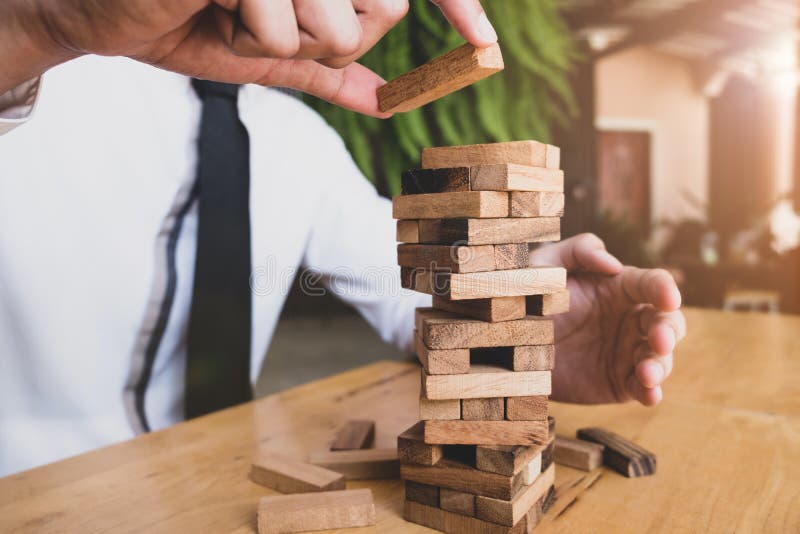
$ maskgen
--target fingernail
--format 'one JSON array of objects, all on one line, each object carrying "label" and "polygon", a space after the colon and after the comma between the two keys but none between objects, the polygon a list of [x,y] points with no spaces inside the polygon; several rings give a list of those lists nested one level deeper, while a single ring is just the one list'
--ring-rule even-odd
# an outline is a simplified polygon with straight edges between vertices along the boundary
[{"label": "fingernail", "polygon": [[480,37],[486,41],[490,43],[497,42],[498,38],[497,34],[494,28],[490,22],[485,12],[480,14],[478,18],[477,25],[477,31]]},{"label": "fingernail", "polygon": [[655,381],[657,385],[659,385],[663,382],[664,378],[664,370],[661,365],[657,364],[655,364]]}]

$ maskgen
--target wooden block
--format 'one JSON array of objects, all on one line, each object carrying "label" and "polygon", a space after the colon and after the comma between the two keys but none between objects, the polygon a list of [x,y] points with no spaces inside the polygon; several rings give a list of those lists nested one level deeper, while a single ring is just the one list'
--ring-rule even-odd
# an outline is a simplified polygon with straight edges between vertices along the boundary
[{"label": "wooden block", "polygon": [[401,267],[401,283],[404,288],[452,300],[464,300],[518,296],[547,293],[557,291],[566,287],[566,270],[561,267],[537,267],[499,271],[466,273],[462,274],[408,267]]},{"label": "wooden block", "polygon": [[553,320],[530,317],[519,320],[492,323],[461,317],[445,311],[431,308],[416,308],[416,327],[426,346],[432,349],[506,347],[518,345],[546,345],[554,343]]},{"label": "wooden block", "polygon": [[342,474],[318,466],[303,462],[282,454],[270,452],[261,452],[256,462],[251,465],[250,478],[253,482],[270,488],[283,493],[300,493],[322,491],[328,491],[345,488],[345,480]]},{"label": "wooden block", "polygon": [[378,107],[382,112],[393,113],[410,111],[472,84],[502,70],[504,66],[499,45],[494,44],[486,48],[477,48],[470,44],[465,44],[408,72],[394,79],[377,89]]},{"label": "wooden block", "polygon": [[557,147],[531,140],[496,143],[446,147],[424,148],[422,154],[422,168],[440,168],[466,166],[471,167],[482,165],[511,164],[558,169],[560,165],[560,151]]},{"label": "wooden block", "polygon": [[542,192],[562,194],[563,200],[564,182],[564,172],[558,169],[515,164],[511,163],[494,164],[475,166],[471,167],[470,186],[472,190],[523,192]]},{"label": "wooden block", "polygon": [[603,464],[628,477],[647,476],[655,474],[657,465],[656,457],[653,453],[613,432],[600,428],[586,428],[578,430],[576,438],[604,445],[603,458]]},{"label": "wooden block", "polygon": [[338,430],[333,442],[330,447],[330,450],[349,450],[370,448],[374,446],[375,434],[375,424],[374,420],[350,420]]},{"label": "wooden block", "polygon": [[424,443],[424,424],[420,421],[402,433],[398,437],[398,456],[401,462],[431,466],[439,462],[443,456],[443,448],[438,445],[432,445]]},{"label": "wooden block", "polygon": [[535,456],[522,470],[523,482],[524,485],[531,485],[542,472],[542,457],[541,453]]},{"label": "wooden block", "polygon": [[480,470],[511,476],[521,472],[536,456],[540,456],[544,448],[542,445],[526,446],[509,446],[487,445],[485,446],[476,446],[476,468]]},{"label": "wooden block", "polygon": [[553,439],[555,438],[555,419],[552,415],[548,415],[548,426],[550,438]]},{"label": "wooden block", "polygon": [[570,303],[570,295],[568,289],[565,289],[545,295],[526,296],[526,310],[529,315],[546,316],[557,314],[565,313],[569,311]]},{"label": "wooden block", "polygon": [[476,399],[465,399],[461,400],[461,410],[462,420],[471,421],[499,421],[504,420],[504,403],[502,398],[480,398]]},{"label": "wooden block", "polygon": [[538,371],[553,370],[555,361],[555,345],[528,345],[513,347],[512,360],[512,369],[515,371]]},{"label": "wooden block", "polygon": [[491,219],[469,218],[445,219],[427,219],[419,221],[419,242],[431,244],[448,244],[471,245],[554,242],[561,240],[561,219],[557,217],[540,217],[538,218],[503,218]]},{"label": "wooden block", "polygon": [[357,489],[300,495],[285,495],[262,497],[258,507],[258,534],[275,534],[369,526],[376,523],[376,513],[371,489]]},{"label": "wooden block", "polygon": [[415,220],[397,220],[397,228],[396,239],[398,242],[411,243],[419,243],[419,223]]},{"label": "wooden block", "polygon": [[415,347],[416,353],[421,364],[428,374],[461,374],[469,372],[470,364],[470,349],[448,349],[436,350],[428,349],[419,335],[415,331]]},{"label": "wooden block", "polygon": [[508,476],[482,471],[458,462],[447,459],[443,459],[433,466],[425,466],[413,464],[401,463],[401,479],[407,480],[454,490],[508,500],[512,499],[522,486],[522,475]]},{"label": "wooden block", "polygon": [[426,443],[435,444],[504,445],[540,445],[546,443],[548,438],[546,421],[424,421],[424,439]]},{"label": "wooden block", "polygon": [[434,400],[421,396],[420,399],[420,419],[424,421],[427,420],[457,420],[461,419],[461,401],[457,399]]},{"label": "wooden block", "polygon": [[511,244],[494,245],[495,270],[501,270],[520,269],[530,267],[529,248],[528,243],[515,243]]},{"label": "wooden block", "polygon": [[547,420],[548,412],[548,397],[543,394],[538,396],[525,396],[509,397],[505,399],[506,403],[506,419],[513,421]]},{"label": "wooden block", "polygon": [[457,375],[429,375],[422,370],[422,395],[430,400],[459,399],[549,395],[551,391],[551,373],[547,371],[530,371],[520,372],[508,371],[499,366],[479,365],[472,365],[469,373]]},{"label": "wooden block", "polygon": [[542,453],[542,469],[544,470],[550,467],[554,462],[554,457],[555,435],[551,432],[549,435],[549,439],[547,444]]},{"label": "wooden block", "polygon": [[544,472],[530,485],[525,487],[510,501],[482,496],[476,497],[476,516],[487,521],[504,525],[511,526],[523,519],[530,509],[546,495],[555,480],[555,470],[552,466]]},{"label": "wooden block", "polygon": [[556,463],[585,471],[590,471],[598,467],[602,464],[604,446],[601,444],[561,436],[557,436],[554,443],[554,459]]},{"label": "wooden block", "polygon": [[522,534],[528,532],[527,517],[516,525],[510,528],[468,516],[410,501],[405,501],[403,516],[405,520],[442,532],[452,534]]},{"label": "wooden block", "polygon": [[525,297],[507,297],[458,301],[453,301],[434,295],[433,300],[433,308],[451,312],[455,314],[465,316],[483,321],[496,322],[523,319],[526,315]]},{"label": "wooden block", "polygon": [[564,216],[565,198],[564,193],[527,192],[512,192],[510,196],[510,217],[560,217]]},{"label": "wooden block", "polygon": [[449,192],[470,191],[470,167],[457,167],[442,169],[423,169],[404,171],[401,176],[401,194],[405,195],[418,194],[442,193]]},{"label": "wooden block", "polygon": [[468,516],[475,516],[475,501],[476,495],[445,488],[440,489],[440,508],[452,512]]},{"label": "wooden block", "polygon": [[436,219],[459,218],[500,218],[509,216],[509,193],[490,191],[469,191],[467,192],[459,192],[394,196],[393,201],[393,218],[398,219]]},{"label": "wooden block", "polygon": [[399,474],[398,448],[373,448],[367,449],[312,452],[309,458],[310,463],[344,474],[346,480],[358,480],[392,478],[397,478]]},{"label": "wooden block", "polygon": [[437,487],[425,484],[421,484],[413,481],[405,481],[405,496],[406,500],[416,502],[430,506],[439,507],[439,499],[440,489]]},{"label": "wooden block", "polygon": [[426,270],[448,270],[455,273],[468,273],[486,271],[492,271],[496,269],[495,247],[491,245],[470,246],[429,245],[411,244],[399,244],[398,249],[398,264],[403,267],[419,268]]}]

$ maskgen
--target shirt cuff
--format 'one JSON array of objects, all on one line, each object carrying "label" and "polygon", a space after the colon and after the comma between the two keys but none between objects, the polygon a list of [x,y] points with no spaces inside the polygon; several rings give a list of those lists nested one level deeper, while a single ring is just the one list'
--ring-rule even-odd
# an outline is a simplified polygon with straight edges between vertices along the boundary
[{"label": "shirt cuff", "polygon": [[40,85],[40,76],[24,83],[9,91],[0,95],[0,135],[4,134],[19,125],[24,123],[30,119],[34,109]]}]

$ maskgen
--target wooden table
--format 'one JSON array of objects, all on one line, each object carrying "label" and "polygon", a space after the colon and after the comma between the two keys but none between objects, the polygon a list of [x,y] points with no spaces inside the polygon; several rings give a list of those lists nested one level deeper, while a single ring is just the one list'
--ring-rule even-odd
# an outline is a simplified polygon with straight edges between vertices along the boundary
[{"label": "wooden table", "polygon": [[[559,466],[557,481],[559,500],[536,532],[800,532],[800,318],[688,310],[689,336],[678,351],[675,372],[665,391],[666,399],[659,408],[647,409],[634,404],[592,407],[553,404],[560,434],[572,435],[580,426],[599,425],[617,431],[658,454],[657,476],[630,480],[603,468],[589,474]],[[371,417],[378,420],[378,445],[393,446],[396,434],[415,420],[419,380],[416,365],[392,362],[380,362],[108,448],[0,480],[0,532],[202,532],[254,532],[257,498],[270,492],[246,479],[251,458],[258,445],[301,456],[324,445],[334,429],[349,417]],[[379,526],[359,532],[413,532],[425,530],[401,520],[402,488],[399,480],[351,483],[348,487],[371,487],[378,507]]]}]

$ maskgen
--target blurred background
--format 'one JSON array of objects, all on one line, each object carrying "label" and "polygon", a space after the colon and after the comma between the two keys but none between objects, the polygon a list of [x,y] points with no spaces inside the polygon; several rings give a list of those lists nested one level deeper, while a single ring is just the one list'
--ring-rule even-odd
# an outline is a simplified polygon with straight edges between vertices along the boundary
[{"label": "blurred background", "polygon": [[[798,104],[798,1],[792,0],[518,0],[483,2],[499,34],[506,64],[504,72],[416,111],[381,122],[308,99],[341,134],[362,170],[386,197],[398,193],[400,171],[418,166],[421,147],[536,138],[560,146],[568,185],[563,237],[589,231],[602,236],[611,251],[628,264],[667,267],[679,281],[686,306],[771,313],[800,313],[800,108]],[[295,287],[288,301],[267,358],[258,393],[264,394],[381,358],[402,358],[396,349],[383,344],[359,316],[330,297],[306,297]],[[409,16],[362,60],[388,80],[461,44],[429,0],[412,0]]]}]

